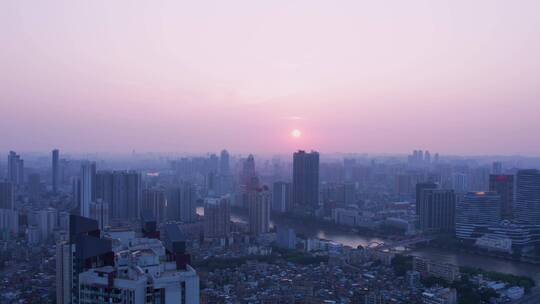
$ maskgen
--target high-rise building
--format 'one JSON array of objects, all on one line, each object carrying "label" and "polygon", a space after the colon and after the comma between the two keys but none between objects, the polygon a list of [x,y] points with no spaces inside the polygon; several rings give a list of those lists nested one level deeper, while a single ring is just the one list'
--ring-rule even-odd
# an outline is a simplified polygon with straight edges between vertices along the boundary
[{"label": "high-rise building", "polygon": [[230,201],[229,197],[223,197],[221,198],[211,198],[205,200],[204,217],[204,238],[217,238],[228,237],[230,233]]},{"label": "high-rise building", "polygon": [[514,210],[513,209],[514,219],[516,222],[536,225],[540,225],[540,170],[530,169],[527,170],[519,170],[516,175],[516,194]]},{"label": "high-rise building", "polygon": [[58,187],[60,174],[59,165],[59,150],[55,148],[52,152],[52,190],[55,195],[58,191]]},{"label": "high-rise building", "polygon": [[416,186],[416,213],[419,217],[420,211],[419,209],[423,200],[423,194],[424,190],[433,189],[437,189],[438,185],[434,183],[429,182],[425,183],[417,183]]},{"label": "high-rise building", "polygon": [[27,185],[28,187],[28,191],[32,199],[35,200],[39,198],[42,190],[41,177],[39,173],[33,173],[28,175],[28,181]]},{"label": "high-rise building", "polygon": [[250,192],[248,195],[249,225],[249,231],[251,235],[256,236],[264,233],[268,233],[269,229],[271,196],[268,189],[265,185],[264,187],[260,188],[255,191]]},{"label": "high-rise building", "polygon": [[246,191],[253,191],[259,187],[259,181],[256,173],[254,156],[250,154],[242,163],[242,169],[240,179],[241,177],[241,183],[244,187]]},{"label": "high-rise building", "polygon": [[514,175],[509,175],[491,174],[489,181],[489,191],[497,192],[500,196],[501,215],[502,219],[512,219],[512,211],[514,203]]},{"label": "high-rise building", "polygon": [[86,161],[81,165],[80,182],[80,189],[79,193],[80,197],[79,202],[80,215],[89,218],[90,216],[90,205],[95,199],[95,191],[96,169],[96,165],[94,162],[90,162]]},{"label": "high-rise building", "polygon": [[418,215],[419,228],[424,231],[440,231],[449,232],[453,231],[455,214],[454,214],[456,202],[456,196],[453,190],[435,189],[424,189],[418,207],[419,212]]},{"label": "high-rise building", "polygon": [[37,211],[35,214],[37,227],[39,231],[40,235],[40,240],[43,242],[50,238],[53,234],[54,230],[57,226],[58,212],[53,208],[48,208],[43,210]]},{"label": "high-rise building", "polygon": [[293,204],[297,206],[317,208],[319,204],[319,153],[312,151],[311,154],[301,150],[293,154]]},{"label": "high-rise building", "polygon": [[454,173],[453,176],[453,188],[456,192],[460,194],[464,193],[468,191],[468,177],[466,174],[462,173]]},{"label": "high-rise building", "polygon": [[110,217],[111,219],[128,220],[138,219],[140,217],[142,198],[142,192],[141,177],[140,173],[133,171],[100,171],[96,174],[95,191],[95,199],[101,199],[108,204]]},{"label": "high-rise building", "polygon": [[[56,284],[57,288],[56,293],[57,299],[56,303],[61,304],[71,304],[88,303],[79,298],[86,296],[80,293],[80,274],[93,268],[97,268],[114,265],[115,255],[112,249],[112,240],[101,238],[101,233],[98,227],[98,222],[95,220],[75,215],[70,215],[69,224],[69,240],[57,243],[56,250]],[[108,299],[102,302],[109,303]]]},{"label": "high-rise building", "polygon": [[469,192],[456,204],[455,229],[456,237],[463,239],[468,239],[473,240],[485,233],[488,227],[498,225],[501,219],[500,196],[495,192]]},{"label": "high-rise building", "polygon": [[221,151],[219,164],[220,168],[219,173],[222,175],[230,175],[230,157],[228,151],[224,149],[224,150]]},{"label": "high-rise building", "polygon": [[503,169],[502,166],[502,162],[500,162],[496,161],[498,162],[493,162],[492,167],[492,174],[497,175],[503,174],[502,173]]},{"label": "high-rise building", "polygon": [[24,160],[17,154],[13,151],[10,151],[8,155],[8,169],[7,167],[8,180],[12,182],[14,185],[18,186],[23,184],[24,182]]},{"label": "high-rise building", "polygon": [[167,219],[172,220],[180,221],[186,223],[191,223],[197,221],[196,206],[196,189],[192,184],[188,183],[182,183],[181,185],[168,189],[167,194]]},{"label": "high-rise building", "polygon": [[273,184],[272,195],[272,211],[279,212],[286,212],[291,209],[292,193],[291,189],[292,187],[290,183],[284,182],[276,182]]},{"label": "high-rise building", "polygon": [[13,183],[8,181],[0,181],[0,209],[14,210],[14,190]]},{"label": "high-rise building", "polygon": [[19,232],[19,215],[17,211],[10,209],[4,209],[0,208],[0,234],[8,233],[11,234],[18,234]]},{"label": "high-rise building", "polygon": [[109,204],[101,199],[96,199],[96,201],[95,201],[90,204],[90,218],[95,220],[98,222],[98,226],[100,230],[103,230],[109,226],[109,221],[110,217],[109,210]]},{"label": "high-rise building", "polygon": [[161,223],[165,221],[166,198],[165,191],[161,189],[144,189],[142,192],[142,210],[149,211],[157,223]]}]

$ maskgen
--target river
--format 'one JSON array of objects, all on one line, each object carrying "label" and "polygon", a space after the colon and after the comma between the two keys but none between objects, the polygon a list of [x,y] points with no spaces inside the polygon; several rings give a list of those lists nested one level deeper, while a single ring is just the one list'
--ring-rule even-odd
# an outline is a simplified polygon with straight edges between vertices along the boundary
[{"label": "river", "polygon": [[[491,257],[452,251],[433,248],[422,248],[404,252],[407,254],[415,256],[423,257],[438,261],[447,262],[456,265],[480,268],[489,271],[494,271],[516,275],[532,277],[537,283],[540,283],[540,265],[534,265],[526,263],[505,260]],[[330,240],[345,245],[355,248],[359,245],[366,247],[371,243],[383,243],[386,241],[381,238],[364,236],[329,226],[322,227],[314,222],[307,223],[282,217],[272,216],[270,226],[283,226],[294,229],[296,233],[309,237],[313,237]],[[247,215],[234,211],[231,215],[231,221],[247,223]],[[201,208],[197,210],[201,216],[204,212]]]}]

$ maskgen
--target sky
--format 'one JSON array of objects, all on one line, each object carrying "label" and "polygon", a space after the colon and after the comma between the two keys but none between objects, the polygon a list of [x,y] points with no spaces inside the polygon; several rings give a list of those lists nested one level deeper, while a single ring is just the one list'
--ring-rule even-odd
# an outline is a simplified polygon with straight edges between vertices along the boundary
[{"label": "sky", "polygon": [[[330,152],[404,153],[414,149],[426,149],[446,154],[513,154],[540,155],[540,0],[464,0],[394,0],[291,0],[141,1],[135,0],[49,1],[1,0],[0,8],[0,150],[35,151],[57,148],[73,152],[104,151],[206,152],[224,149],[241,152],[287,152],[302,148]],[[301,137],[290,136],[293,129],[301,130]]]}]

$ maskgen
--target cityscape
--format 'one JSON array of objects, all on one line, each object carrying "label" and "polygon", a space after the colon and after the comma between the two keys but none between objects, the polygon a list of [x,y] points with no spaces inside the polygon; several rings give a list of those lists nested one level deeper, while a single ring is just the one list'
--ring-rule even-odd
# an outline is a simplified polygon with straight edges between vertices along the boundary
[{"label": "cityscape", "polygon": [[0,304],[540,304],[540,0],[421,1],[316,0],[144,1],[140,0],[42,1],[2,0],[0,8]]}]

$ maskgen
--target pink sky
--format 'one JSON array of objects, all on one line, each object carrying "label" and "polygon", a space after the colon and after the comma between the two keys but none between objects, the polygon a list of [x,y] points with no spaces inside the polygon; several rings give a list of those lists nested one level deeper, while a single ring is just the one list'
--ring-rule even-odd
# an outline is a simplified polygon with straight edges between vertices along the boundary
[{"label": "pink sky", "polygon": [[[540,1],[455,0],[443,1],[280,0],[264,1],[143,1],[125,0],[103,1],[46,1],[2,0],[0,4],[0,150],[48,150],[55,147],[71,151],[178,151],[195,152],[216,151],[224,147],[237,152],[287,152],[300,147],[328,152],[405,152],[417,148],[446,153],[481,154],[540,154]],[[303,137],[294,140],[289,134],[294,127],[303,131]]]}]

